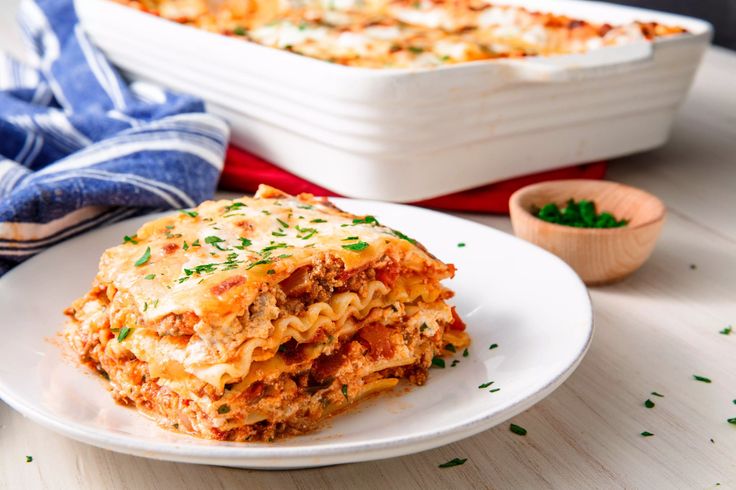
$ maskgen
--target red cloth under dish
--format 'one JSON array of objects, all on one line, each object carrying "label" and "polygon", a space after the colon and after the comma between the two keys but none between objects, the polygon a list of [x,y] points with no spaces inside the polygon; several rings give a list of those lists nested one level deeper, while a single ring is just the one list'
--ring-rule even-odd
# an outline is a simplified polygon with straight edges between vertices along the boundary
[{"label": "red cloth under dish", "polygon": [[[512,193],[523,186],[543,181],[569,179],[603,179],[607,166],[606,162],[595,162],[547,171],[515,178],[431,199],[413,203],[417,205],[444,210],[490,213],[508,213],[508,201]],[[306,192],[317,195],[332,196],[340,196],[335,193],[292,174],[244,150],[230,146],[227,152],[225,165],[218,187],[228,190],[254,193],[260,183],[264,183],[280,189],[291,194]]]}]

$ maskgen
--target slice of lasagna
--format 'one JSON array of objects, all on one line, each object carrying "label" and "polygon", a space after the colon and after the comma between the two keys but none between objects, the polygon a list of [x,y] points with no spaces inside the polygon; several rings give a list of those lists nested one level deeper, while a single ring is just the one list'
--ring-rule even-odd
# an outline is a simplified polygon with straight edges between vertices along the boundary
[{"label": "slice of lasagna", "polygon": [[295,197],[262,185],[254,198],[205,202],[193,211],[185,211],[144,224],[137,233],[104,253],[92,290],[67,309],[66,337],[81,361],[109,379],[114,398],[153,417],[160,425],[206,438],[237,441],[266,440],[315,429],[320,421],[373,393],[393,388],[402,379],[421,386],[434,359],[470,343],[462,322],[446,300],[454,294],[439,283],[454,275],[454,267],[435,258],[420,244],[400,232],[381,225],[374,217],[349,215],[325,200],[304,194]]}]

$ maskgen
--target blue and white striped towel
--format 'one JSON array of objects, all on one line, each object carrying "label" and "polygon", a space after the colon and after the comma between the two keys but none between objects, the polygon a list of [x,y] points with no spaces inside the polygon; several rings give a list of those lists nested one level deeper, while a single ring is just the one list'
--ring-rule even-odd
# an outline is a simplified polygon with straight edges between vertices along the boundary
[{"label": "blue and white striped towel", "polygon": [[35,56],[33,69],[0,53],[0,276],[16,264],[64,239],[97,226],[152,211],[192,206],[212,196],[221,171],[229,132],[224,121],[204,113],[203,103],[196,98],[165,92],[151,85],[139,83],[127,84],[89,41],[80,27],[71,0],[23,0],[19,17],[21,29]]}]

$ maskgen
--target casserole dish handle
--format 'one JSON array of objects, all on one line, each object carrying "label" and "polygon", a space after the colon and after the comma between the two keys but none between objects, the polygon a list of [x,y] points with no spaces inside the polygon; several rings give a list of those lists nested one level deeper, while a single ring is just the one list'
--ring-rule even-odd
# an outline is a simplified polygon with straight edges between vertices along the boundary
[{"label": "casserole dish handle", "polygon": [[626,73],[644,68],[653,62],[653,46],[651,42],[641,41],[620,46],[606,47],[590,51],[584,54],[576,54],[547,57],[532,57],[521,59],[512,59],[500,60],[511,72],[512,77],[522,81],[535,82],[563,82],[604,77],[617,74]]}]

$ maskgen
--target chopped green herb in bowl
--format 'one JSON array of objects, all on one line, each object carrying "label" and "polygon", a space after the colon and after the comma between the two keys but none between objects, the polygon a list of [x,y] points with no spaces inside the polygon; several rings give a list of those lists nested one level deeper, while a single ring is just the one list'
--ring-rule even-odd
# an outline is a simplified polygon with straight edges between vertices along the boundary
[{"label": "chopped green herb in bowl", "polygon": [[552,223],[581,228],[615,228],[627,225],[629,220],[624,219],[618,220],[609,212],[597,213],[595,201],[585,200],[576,201],[570,198],[561,210],[556,203],[549,203],[537,209],[533,209],[533,214],[540,219]]}]

